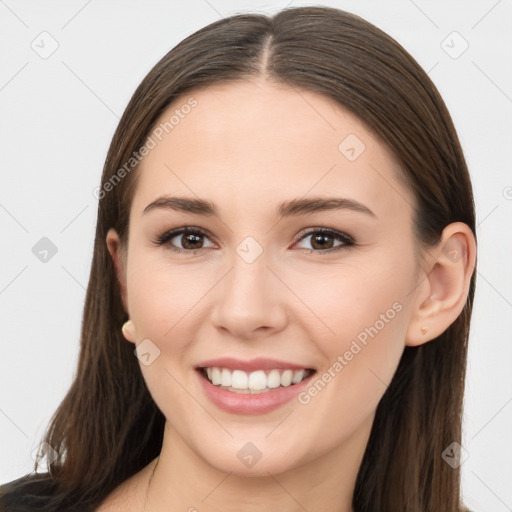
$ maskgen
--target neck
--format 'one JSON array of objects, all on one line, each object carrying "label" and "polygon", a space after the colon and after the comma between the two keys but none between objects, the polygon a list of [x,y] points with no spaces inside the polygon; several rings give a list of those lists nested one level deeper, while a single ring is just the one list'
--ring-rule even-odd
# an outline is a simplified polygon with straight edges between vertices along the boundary
[{"label": "neck", "polygon": [[369,437],[373,418],[371,416],[350,439],[317,458],[287,471],[276,474],[265,470],[266,476],[247,477],[224,472],[210,465],[185,443],[182,437],[167,422],[160,456],[151,463],[152,470],[148,471],[148,481],[144,512],[161,512],[171,510],[181,510],[189,512],[227,512],[243,510],[247,512],[260,511],[269,507],[284,512],[325,512],[329,511],[352,512],[352,499],[357,475]]}]

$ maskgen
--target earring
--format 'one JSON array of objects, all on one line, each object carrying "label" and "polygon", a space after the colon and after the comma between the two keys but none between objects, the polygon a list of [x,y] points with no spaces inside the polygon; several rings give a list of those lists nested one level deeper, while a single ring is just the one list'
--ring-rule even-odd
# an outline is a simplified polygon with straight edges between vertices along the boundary
[{"label": "earring", "polygon": [[427,332],[429,330],[425,327],[421,327],[421,332],[424,336]]},{"label": "earring", "polygon": [[129,339],[129,333],[128,331],[132,329],[133,325],[133,323],[131,320],[127,320],[123,325],[121,330],[124,336],[128,341]]}]

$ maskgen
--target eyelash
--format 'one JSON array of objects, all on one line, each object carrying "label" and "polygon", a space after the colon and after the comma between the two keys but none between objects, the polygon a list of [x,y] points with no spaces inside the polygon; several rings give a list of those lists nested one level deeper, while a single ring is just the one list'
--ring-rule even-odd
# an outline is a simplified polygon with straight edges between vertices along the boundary
[{"label": "eyelash", "polygon": [[[328,228],[315,228],[305,232],[301,232],[296,243],[298,243],[309,236],[315,234],[325,234],[329,235],[344,243],[336,247],[321,250],[309,249],[302,249],[309,251],[309,254],[314,253],[324,254],[346,249],[357,245],[352,237],[344,233]],[[172,239],[179,235],[192,234],[204,236],[210,238],[207,232],[199,228],[189,227],[185,227],[174,230],[168,231],[159,236],[155,239],[154,243],[159,246],[167,245],[167,249],[180,253],[190,253],[194,254],[206,248],[192,249],[183,249],[167,243]]]}]

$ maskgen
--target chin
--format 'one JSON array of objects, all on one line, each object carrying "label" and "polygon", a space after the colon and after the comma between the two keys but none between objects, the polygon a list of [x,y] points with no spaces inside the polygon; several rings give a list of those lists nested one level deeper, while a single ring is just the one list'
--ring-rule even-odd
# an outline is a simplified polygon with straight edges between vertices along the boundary
[{"label": "chin", "polygon": [[260,437],[261,441],[243,441],[232,439],[227,443],[220,445],[222,450],[218,449],[219,445],[217,444],[209,449],[203,445],[198,455],[210,465],[220,471],[242,477],[266,477],[286,472],[295,469],[305,462],[304,454],[300,454],[293,446],[287,447],[278,442],[273,443]]}]

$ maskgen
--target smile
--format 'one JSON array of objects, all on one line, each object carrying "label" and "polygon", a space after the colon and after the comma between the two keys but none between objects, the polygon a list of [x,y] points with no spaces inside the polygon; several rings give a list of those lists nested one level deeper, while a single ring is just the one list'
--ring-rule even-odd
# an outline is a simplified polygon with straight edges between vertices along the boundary
[{"label": "smile", "polygon": [[228,391],[237,393],[254,394],[263,393],[281,387],[287,387],[293,385],[298,384],[312,373],[312,370],[304,369],[295,370],[285,369],[256,370],[250,373],[239,369],[232,370],[227,368],[211,367],[201,369],[203,373],[212,384]]},{"label": "smile", "polygon": [[252,415],[265,414],[281,407],[293,399],[310,384],[311,380],[316,372],[313,368],[274,359],[260,358],[249,361],[228,357],[200,362],[195,368],[204,396],[217,407],[229,413],[239,415]]}]

